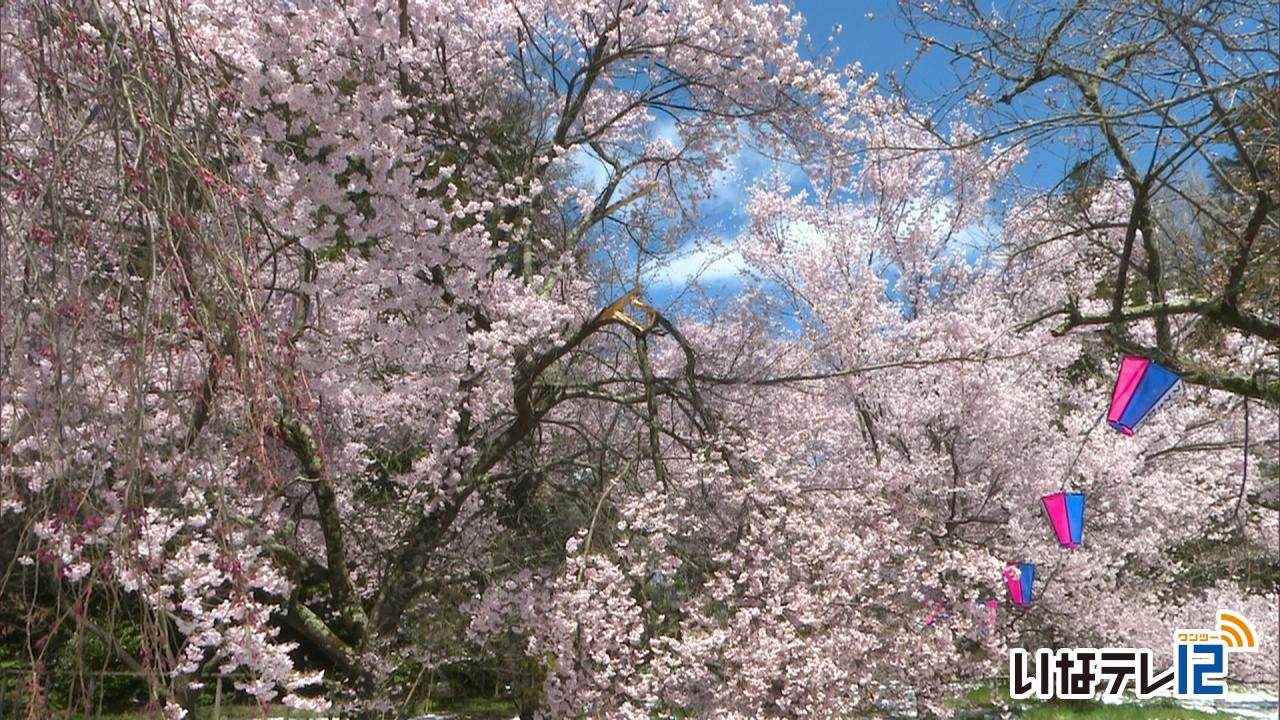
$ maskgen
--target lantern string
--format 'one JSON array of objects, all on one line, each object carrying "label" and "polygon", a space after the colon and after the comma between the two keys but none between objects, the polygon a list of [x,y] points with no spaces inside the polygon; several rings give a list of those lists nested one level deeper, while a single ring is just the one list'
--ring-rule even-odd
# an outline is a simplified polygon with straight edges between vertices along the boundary
[{"label": "lantern string", "polygon": [[1068,479],[1077,463],[1093,431],[1100,425],[1102,421],[1107,415],[1107,409],[1104,409],[1089,429],[1085,432],[1073,458],[1063,473],[1060,484],[1060,491],[1065,491]]},{"label": "lantern string", "polygon": [[1241,506],[1243,500],[1247,489],[1247,485],[1249,464],[1249,431],[1250,427],[1249,414],[1249,397],[1244,398],[1244,427],[1243,450],[1243,462],[1241,482],[1236,504],[1233,514],[1233,520],[1238,520]]}]

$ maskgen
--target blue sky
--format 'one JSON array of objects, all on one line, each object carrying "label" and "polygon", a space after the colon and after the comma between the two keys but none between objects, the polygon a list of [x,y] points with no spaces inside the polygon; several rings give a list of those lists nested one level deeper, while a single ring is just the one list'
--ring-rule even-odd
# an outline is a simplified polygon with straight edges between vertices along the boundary
[{"label": "blue sky", "polygon": [[[824,54],[835,48],[837,65],[859,64],[864,72],[880,75],[883,85],[891,73],[903,84],[909,96],[919,104],[947,94],[957,80],[956,70],[941,51],[916,57],[917,45],[907,38],[906,26],[899,14],[898,0],[792,0],[794,11],[806,18],[806,30],[815,53]],[[711,202],[703,206],[705,231],[640,279],[648,301],[669,312],[681,313],[684,302],[695,298],[690,291],[693,281],[714,298],[740,290],[739,270],[742,266],[734,250],[734,239],[745,222],[744,204],[750,186],[779,170],[791,180],[792,191],[800,191],[808,185],[797,168],[782,168],[748,149],[735,160],[735,172],[726,175]],[[1068,158],[1055,156],[1051,146],[1034,148],[1015,173],[1023,185],[1046,187],[1058,182],[1068,170]],[[990,226],[967,228],[958,247],[969,263],[982,263],[999,228]],[[600,188],[604,178],[603,166],[583,156],[583,180]],[[894,267],[884,268],[893,295]],[[909,62],[916,63],[909,75],[904,71]],[[634,255],[622,262],[623,266],[634,263]]]},{"label": "blue sky", "polygon": [[808,30],[818,49],[826,49],[826,39],[837,24],[842,28],[835,41],[839,49],[837,57],[844,64],[860,63],[865,70],[883,74],[900,69],[913,55],[914,47],[908,43],[899,25],[897,0],[868,0],[844,2],[825,0],[796,0],[794,10],[806,18]]},{"label": "blue sky", "polygon": [[[835,46],[837,62],[842,65],[860,64],[864,71],[886,76],[891,73],[902,79],[904,65],[914,57],[916,47],[906,37],[899,18],[897,0],[866,0],[859,2],[838,2],[818,0],[795,0],[794,10],[805,17],[807,31],[817,52],[825,53]],[[647,279],[646,295],[660,306],[676,302],[694,276],[711,293],[733,292],[739,285],[736,279],[737,264],[732,253],[732,237],[744,221],[740,204],[745,200],[747,186],[772,172],[771,164],[758,156],[747,153],[738,159],[736,177],[728,178],[712,208],[708,225],[717,228],[714,235],[688,246]],[[926,57],[926,62],[939,63],[938,72],[931,72],[929,66],[907,78],[909,92],[920,97],[928,97],[941,91],[952,72],[939,60]]]}]

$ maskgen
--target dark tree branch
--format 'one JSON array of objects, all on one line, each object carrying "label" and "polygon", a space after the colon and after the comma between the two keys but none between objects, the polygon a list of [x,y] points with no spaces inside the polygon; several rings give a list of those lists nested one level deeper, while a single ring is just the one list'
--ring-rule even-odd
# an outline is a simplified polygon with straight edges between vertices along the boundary
[{"label": "dark tree branch", "polygon": [[1220,390],[1244,397],[1256,399],[1280,408],[1280,381],[1267,381],[1255,375],[1248,375],[1206,368],[1199,364],[1132,341],[1120,336],[1112,327],[1100,332],[1107,341],[1122,352],[1148,357],[1178,373],[1185,383]]},{"label": "dark tree branch", "polygon": [[324,461],[312,429],[298,417],[286,414],[279,422],[279,427],[286,444],[302,464],[303,476],[309,480],[317,503],[321,528],[325,543],[328,581],[331,592],[346,621],[354,627],[357,633],[356,644],[362,643],[367,629],[368,621],[360,597],[354,587],[348,563],[341,518],[332,484],[325,470]]},{"label": "dark tree branch", "polygon": [[1257,337],[1275,342],[1280,341],[1280,325],[1241,311],[1223,301],[1194,299],[1166,302],[1123,308],[1118,312],[1090,315],[1081,314],[1074,305],[1043,315],[1040,319],[1064,313],[1068,318],[1052,332],[1056,336],[1063,336],[1076,327],[1132,322],[1145,319],[1167,318],[1178,315],[1196,314]]}]

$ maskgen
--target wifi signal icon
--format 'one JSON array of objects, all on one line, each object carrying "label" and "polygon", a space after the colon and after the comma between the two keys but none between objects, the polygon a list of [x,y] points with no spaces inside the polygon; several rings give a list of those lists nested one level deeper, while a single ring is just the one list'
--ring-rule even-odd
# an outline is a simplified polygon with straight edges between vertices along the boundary
[{"label": "wifi signal icon", "polygon": [[1218,616],[1220,637],[1224,644],[1231,650],[1256,651],[1257,647],[1256,638],[1248,622],[1239,614],[1229,610],[1220,610]]}]

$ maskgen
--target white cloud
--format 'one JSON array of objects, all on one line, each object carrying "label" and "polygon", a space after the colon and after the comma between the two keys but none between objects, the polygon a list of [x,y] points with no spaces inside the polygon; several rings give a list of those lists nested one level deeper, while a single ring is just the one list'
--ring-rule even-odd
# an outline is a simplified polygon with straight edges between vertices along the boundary
[{"label": "white cloud", "polygon": [[[720,238],[714,238],[683,248],[681,252],[666,257],[645,274],[645,281],[649,286],[676,289],[686,287],[695,280],[705,284],[731,280],[749,270],[748,263],[735,246],[734,241]],[[820,229],[808,221],[784,220],[778,229],[785,248],[785,254],[791,257],[819,252],[828,240]]]},{"label": "white cloud", "polygon": [[737,276],[745,266],[745,262],[738,251],[731,246],[717,240],[705,243],[672,256],[647,273],[646,280],[649,285],[663,287],[682,287],[688,285],[695,280],[705,283],[727,280]]}]

